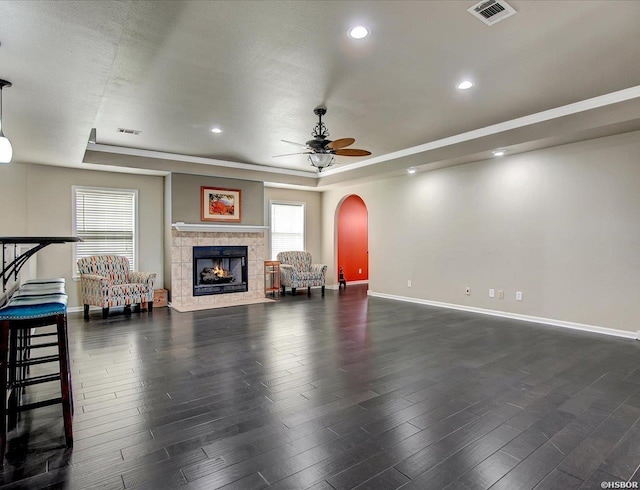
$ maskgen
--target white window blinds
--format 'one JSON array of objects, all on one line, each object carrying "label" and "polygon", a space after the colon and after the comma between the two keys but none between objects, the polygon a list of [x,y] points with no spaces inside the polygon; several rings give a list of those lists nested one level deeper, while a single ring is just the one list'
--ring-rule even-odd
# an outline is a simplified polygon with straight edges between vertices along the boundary
[{"label": "white window blinds", "polygon": [[126,256],[130,263],[132,270],[136,270],[136,238],[137,190],[91,188],[74,186],[73,190],[74,198],[74,233],[84,241],[77,243],[75,262],[80,258],[95,255],[121,255]]},{"label": "white window blinds", "polygon": [[301,203],[293,203],[271,202],[271,250],[272,260],[276,260],[278,252],[287,251],[303,251],[305,248],[304,231],[305,223],[305,205]]}]

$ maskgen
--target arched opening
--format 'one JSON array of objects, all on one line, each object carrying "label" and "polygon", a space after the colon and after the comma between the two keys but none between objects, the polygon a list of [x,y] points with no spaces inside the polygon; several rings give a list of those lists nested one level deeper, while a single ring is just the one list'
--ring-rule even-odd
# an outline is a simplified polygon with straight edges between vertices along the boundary
[{"label": "arched opening", "polygon": [[337,217],[337,270],[338,280],[341,266],[347,282],[368,281],[368,212],[364,202],[358,195],[350,195],[341,201],[338,208]]}]

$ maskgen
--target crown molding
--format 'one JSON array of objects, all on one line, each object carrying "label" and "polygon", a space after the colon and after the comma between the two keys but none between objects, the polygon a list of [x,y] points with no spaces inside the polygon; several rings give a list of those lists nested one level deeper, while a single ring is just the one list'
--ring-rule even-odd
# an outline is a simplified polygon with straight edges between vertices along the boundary
[{"label": "crown molding", "polygon": [[255,164],[244,163],[185,155],[133,148],[89,143],[85,149],[92,151],[157,159],[200,164],[253,171],[281,174],[310,178],[320,178],[316,172],[285,169],[277,167]]},{"label": "crown molding", "polygon": [[640,85],[629,88],[540,112],[452,136],[361,161],[341,168],[329,168],[322,173],[321,177],[329,176],[408,156],[489,136],[508,131],[575,114],[634,99],[640,97]]},{"label": "crown molding", "polygon": [[322,178],[355,170],[377,164],[430,151],[513,130],[627,101],[640,98],[640,85],[529,115],[455,135],[364,160],[341,167],[332,167],[324,169],[321,174],[314,171],[302,171],[264,165],[237,162],[185,155],[109,145],[88,143],[87,150],[92,151],[156,159],[191,163],[276,174],[295,176],[316,179],[320,184]]}]

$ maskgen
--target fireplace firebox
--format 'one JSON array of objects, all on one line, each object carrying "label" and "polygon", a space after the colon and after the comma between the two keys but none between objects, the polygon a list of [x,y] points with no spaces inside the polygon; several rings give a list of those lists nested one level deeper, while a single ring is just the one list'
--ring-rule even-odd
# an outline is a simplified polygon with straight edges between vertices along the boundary
[{"label": "fireplace firebox", "polygon": [[247,246],[198,246],[193,248],[193,296],[198,296],[242,292],[248,291]]}]

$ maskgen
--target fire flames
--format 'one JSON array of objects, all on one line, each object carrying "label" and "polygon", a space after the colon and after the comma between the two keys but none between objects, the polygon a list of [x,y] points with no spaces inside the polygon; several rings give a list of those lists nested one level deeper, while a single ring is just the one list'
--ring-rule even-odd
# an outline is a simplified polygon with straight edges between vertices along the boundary
[{"label": "fire flames", "polygon": [[217,277],[227,277],[230,273],[218,265],[216,265],[211,271],[212,275],[216,276]]},{"label": "fire flames", "polygon": [[226,270],[219,264],[218,264],[213,267],[204,267],[200,273],[200,284],[224,284],[232,282],[234,278],[230,271]]}]

